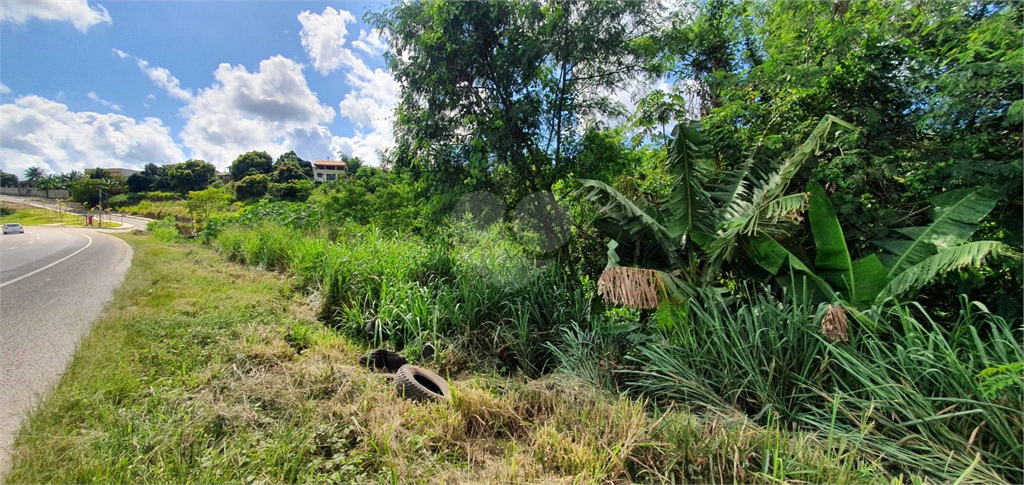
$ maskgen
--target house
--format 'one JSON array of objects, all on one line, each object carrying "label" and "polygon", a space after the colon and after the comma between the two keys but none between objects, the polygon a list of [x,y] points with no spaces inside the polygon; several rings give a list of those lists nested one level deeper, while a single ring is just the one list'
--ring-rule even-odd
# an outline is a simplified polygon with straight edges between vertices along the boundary
[{"label": "house", "polygon": [[232,181],[233,177],[229,172],[224,172],[216,171],[216,177],[221,183],[226,184]]},{"label": "house", "polygon": [[[104,168],[102,169],[111,174],[124,176],[126,178],[132,176],[130,175],[141,173],[141,171],[137,170],[122,168]],[[83,170],[87,176],[91,175],[96,169],[87,169]]]},{"label": "house", "polygon": [[347,173],[346,163],[343,161],[320,160],[313,162],[314,181],[319,182],[332,181]]}]

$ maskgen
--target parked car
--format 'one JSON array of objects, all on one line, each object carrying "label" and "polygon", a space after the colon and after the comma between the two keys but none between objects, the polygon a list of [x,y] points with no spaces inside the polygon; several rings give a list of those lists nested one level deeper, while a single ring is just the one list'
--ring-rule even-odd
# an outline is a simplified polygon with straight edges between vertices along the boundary
[{"label": "parked car", "polygon": [[2,232],[4,235],[9,234],[24,234],[24,229],[20,223],[7,223],[3,225]]}]

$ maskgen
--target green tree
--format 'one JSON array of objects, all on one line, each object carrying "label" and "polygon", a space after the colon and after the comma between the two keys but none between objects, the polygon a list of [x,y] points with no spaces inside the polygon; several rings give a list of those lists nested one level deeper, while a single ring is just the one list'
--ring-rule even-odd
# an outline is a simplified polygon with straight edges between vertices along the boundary
[{"label": "green tree", "polygon": [[[787,194],[789,184],[801,167],[820,151],[826,137],[836,125],[850,129],[854,128],[833,117],[825,117],[801,146],[772,172],[762,172],[748,166],[743,170],[724,173],[713,171],[713,152],[709,139],[699,130],[699,123],[692,121],[676,125],[668,151],[667,170],[673,181],[670,191],[662,199],[652,202],[631,199],[606,183],[595,180],[582,180],[582,191],[589,191],[588,199],[601,202],[594,224],[600,233],[608,238],[608,267],[633,266],[629,269],[616,268],[605,272],[612,278],[619,278],[626,286],[646,288],[645,295],[657,295],[659,283],[662,288],[674,288],[685,292],[689,288],[709,285],[720,277],[723,267],[731,265],[736,269],[748,267],[751,256],[749,242],[756,237],[786,237],[805,206],[806,193]],[[612,298],[628,305],[646,308],[657,306],[657,301],[628,292]],[[737,251],[743,254],[744,264],[732,265]]]},{"label": "green tree", "polygon": [[215,166],[202,160],[191,159],[184,162],[170,166],[167,171],[169,183],[172,190],[182,194],[193,191],[199,191],[205,189],[215,180],[216,170]]},{"label": "green tree", "polygon": [[148,192],[154,183],[154,179],[145,172],[141,172],[129,176],[126,182],[131,192],[139,193],[144,192]]},{"label": "green tree", "polygon": [[235,191],[237,200],[246,200],[257,199],[267,194],[271,180],[267,175],[261,174],[247,176],[235,183]]},{"label": "green tree", "polygon": [[211,214],[215,211],[226,208],[232,197],[224,190],[220,188],[209,188],[199,191],[189,191],[188,198],[185,202],[185,206],[192,218],[193,230],[195,222],[202,222],[208,220]]},{"label": "green tree", "polygon": [[275,172],[285,166],[292,166],[297,168],[302,178],[313,180],[313,167],[311,162],[302,159],[297,156],[293,150],[280,155],[273,165]]},{"label": "green tree", "polygon": [[247,176],[258,174],[271,174],[274,170],[273,158],[265,152],[259,151],[250,151],[238,156],[232,163],[229,170],[234,180],[241,180]]},{"label": "green tree", "polygon": [[17,187],[19,180],[17,176],[13,174],[7,173],[0,171],[0,186],[5,187]]},{"label": "green tree", "polygon": [[[642,2],[444,2],[404,2],[372,18],[372,24],[387,31],[392,50],[388,55],[389,68],[403,87],[396,128],[399,144],[404,146],[395,161],[399,171],[416,165],[421,172],[446,171],[455,166],[458,178],[477,188],[503,187],[511,199],[550,186],[570,171],[579,149],[579,127],[587,117],[618,112],[605,94],[632,80],[645,58],[644,36],[653,28],[654,9]],[[458,146],[471,147],[466,150],[451,149]]]},{"label": "green tree", "polygon": [[24,175],[25,179],[30,182],[34,183],[43,177],[45,173],[42,168],[36,166],[32,166],[25,170]]},{"label": "green tree", "polygon": [[100,167],[96,167],[89,175],[89,178],[103,180],[109,179],[113,175],[108,171]]}]

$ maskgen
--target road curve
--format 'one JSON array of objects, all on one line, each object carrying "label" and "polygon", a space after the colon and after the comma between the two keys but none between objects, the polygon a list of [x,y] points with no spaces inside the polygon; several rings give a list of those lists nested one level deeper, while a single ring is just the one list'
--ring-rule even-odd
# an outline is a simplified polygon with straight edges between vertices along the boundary
[{"label": "road curve", "polygon": [[69,363],[79,343],[121,282],[132,258],[132,250],[124,241],[93,230],[59,227],[27,226],[23,235],[0,235],[0,477],[7,468],[10,444],[22,420],[57,382]]}]

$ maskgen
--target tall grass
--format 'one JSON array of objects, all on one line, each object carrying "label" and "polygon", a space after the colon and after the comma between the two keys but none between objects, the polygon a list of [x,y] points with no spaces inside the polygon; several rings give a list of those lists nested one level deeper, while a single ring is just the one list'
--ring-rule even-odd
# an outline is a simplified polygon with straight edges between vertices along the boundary
[{"label": "tall grass", "polygon": [[321,319],[352,337],[362,338],[368,321],[376,324],[375,342],[386,340],[415,354],[428,341],[445,341],[462,353],[484,356],[480,365],[537,376],[551,369],[551,350],[544,344],[557,336],[559,329],[588,320],[595,287],[589,280],[572,277],[553,264],[539,269],[536,262],[502,239],[499,229],[490,233],[464,234],[429,243],[416,236],[386,234],[378,229],[356,226],[297,235],[297,231],[267,224],[253,228],[226,228],[215,237],[214,245],[231,260],[293,275],[300,286],[317,295],[322,302]]},{"label": "tall grass", "polygon": [[762,422],[774,420],[842,435],[866,454],[907,472],[924,472],[941,481],[1018,482],[1022,477],[1022,388],[1016,383],[993,399],[979,393],[979,375],[985,368],[1021,361],[1020,330],[975,304],[964,303],[960,318],[950,329],[933,321],[924,309],[915,304],[893,307],[872,317],[875,328],[895,328],[899,331],[882,336],[854,328],[850,342],[832,342],[821,335],[815,307],[794,299],[779,302],[764,292],[748,291],[749,297],[732,300],[712,291],[703,291],[686,308],[676,309],[669,325],[663,325],[650,343],[641,344],[632,360],[643,369],[622,371],[634,391],[663,401],[686,402],[713,409],[734,408]]}]

